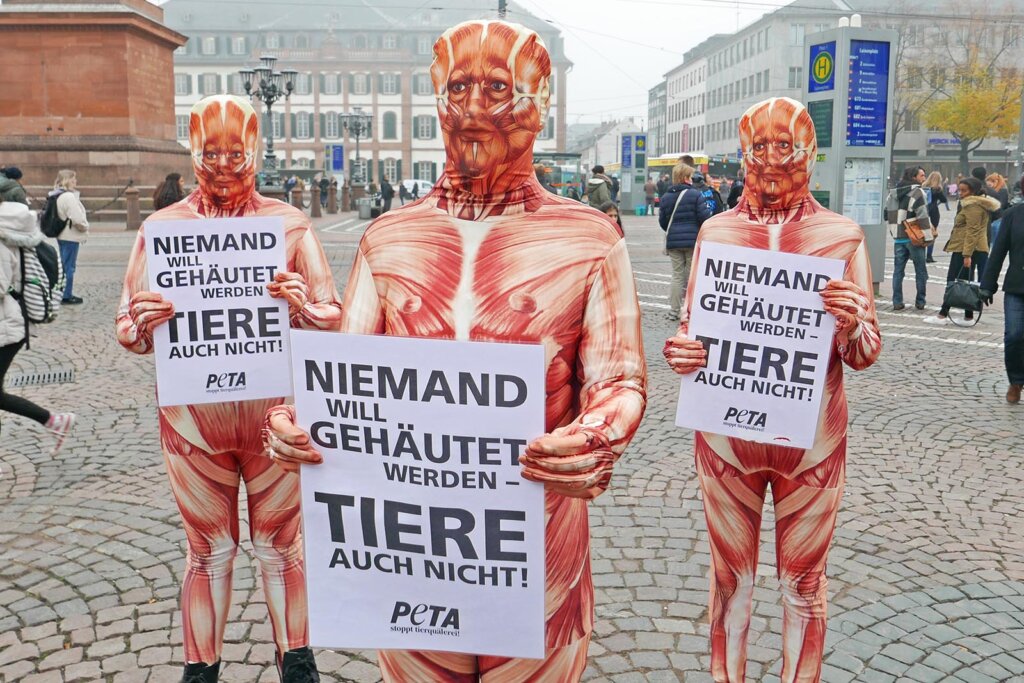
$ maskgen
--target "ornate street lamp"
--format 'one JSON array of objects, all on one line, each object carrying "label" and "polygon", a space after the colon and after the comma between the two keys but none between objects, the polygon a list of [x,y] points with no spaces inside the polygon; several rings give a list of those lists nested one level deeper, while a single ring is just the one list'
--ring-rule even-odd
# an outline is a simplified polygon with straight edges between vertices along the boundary
[{"label": "ornate street lamp", "polygon": [[[360,161],[359,148],[359,139],[369,132],[372,118],[370,114],[363,112],[362,107],[358,106],[354,106],[352,112],[341,115],[341,121],[343,128],[346,132],[351,132],[355,139],[356,145],[356,153],[354,166],[351,174],[350,181],[353,186],[365,184],[365,179]],[[355,172],[358,168],[358,174]]]},{"label": "ornate street lamp", "polygon": [[238,72],[242,76],[245,92],[252,98],[256,98],[266,106],[266,144],[263,169],[265,185],[280,185],[277,160],[273,146],[273,129],[272,106],[277,101],[289,98],[294,88],[294,81],[297,71],[290,69],[275,72],[274,68],[277,58],[271,55],[262,55],[260,65],[254,69],[243,69]]}]

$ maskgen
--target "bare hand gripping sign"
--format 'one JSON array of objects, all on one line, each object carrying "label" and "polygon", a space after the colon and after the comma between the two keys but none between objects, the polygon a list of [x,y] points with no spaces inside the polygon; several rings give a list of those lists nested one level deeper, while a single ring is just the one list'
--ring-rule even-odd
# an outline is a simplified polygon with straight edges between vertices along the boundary
[{"label": "bare hand gripping sign", "polygon": [[843,276],[844,261],[704,242],[699,258],[689,330],[692,338],[701,341],[708,352],[706,367],[683,377],[676,423],[681,426],[762,443],[811,448],[816,432],[828,361],[832,350],[835,318],[825,311],[819,293],[829,281]]},{"label": "bare hand gripping sign", "polygon": [[146,226],[147,266],[151,289],[175,305],[175,317],[154,330],[159,405],[166,406],[284,397],[292,394],[288,350],[289,319],[287,301],[270,297],[267,290],[277,271],[284,270],[286,258],[283,221],[279,218],[237,218],[154,222]]},{"label": "bare hand gripping sign", "polygon": [[293,331],[292,353],[297,421],[324,457],[323,465],[302,468],[301,479],[311,644],[322,647],[437,650],[540,659],[544,654],[544,487],[521,478],[518,458],[529,441],[544,432],[544,358],[542,346],[347,335]]}]

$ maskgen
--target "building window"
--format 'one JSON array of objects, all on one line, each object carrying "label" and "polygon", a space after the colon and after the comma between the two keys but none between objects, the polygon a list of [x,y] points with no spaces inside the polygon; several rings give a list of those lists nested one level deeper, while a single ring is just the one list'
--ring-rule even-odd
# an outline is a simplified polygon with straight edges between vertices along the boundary
[{"label": "building window", "polygon": [[325,129],[323,133],[324,137],[331,138],[336,138],[340,137],[340,122],[339,115],[335,112],[329,112],[325,115],[324,126]]},{"label": "building window", "polygon": [[280,49],[280,35],[275,33],[268,33],[265,38],[265,47],[269,49]]},{"label": "building window", "polygon": [[388,178],[390,182],[394,183],[398,181],[397,174],[397,160],[393,158],[388,158],[383,160],[383,174]]},{"label": "building window", "polygon": [[187,140],[189,137],[189,129],[190,115],[176,115],[176,135],[179,140]]},{"label": "building window", "polygon": [[383,140],[393,140],[397,139],[397,115],[393,112],[385,112],[383,115]]},{"label": "building window", "polygon": [[538,139],[543,140],[550,140],[554,138],[554,117],[548,117],[547,121],[538,136]]},{"label": "building window", "polygon": [[322,76],[323,80],[323,94],[328,95],[336,95],[340,93],[340,87],[338,74],[325,74]]},{"label": "building window", "polygon": [[417,54],[422,55],[427,55],[431,53],[433,44],[432,38],[428,36],[420,36],[417,40]]},{"label": "building window", "polygon": [[272,137],[276,139],[283,139],[284,123],[284,113],[274,113],[272,117]]},{"label": "building window", "polygon": [[304,112],[300,112],[295,115],[295,126],[294,137],[306,139],[311,137],[311,126],[310,115]]},{"label": "building window", "polygon": [[432,162],[416,162],[414,165],[414,174],[416,179],[427,181],[432,183],[435,182],[434,173],[435,164]]},{"label": "building window", "polygon": [[428,96],[433,94],[432,82],[430,76],[426,74],[418,74],[414,76],[415,90],[415,94]]},{"label": "building window", "polygon": [[219,92],[220,88],[219,79],[217,74],[203,74],[201,77],[201,85],[200,90],[201,94],[206,95],[220,94]]},{"label": "building window", "polygon": [[299,34],[294,37],[294,48],[299,49],[309,49],[309,39],[307,35],[303,34]]},{"label": "building window", "polygon": [[416,116],[416,139],[434,139],[435,117],[428,115]]},{"label": "building window", "polygon": [[309,95],[312,91],[312,79],[311,74],[305,73],[300,73],[296,75],[294,84],[295,86],[295,95]]},{"label": "building window", "polygon": [[217,37],[209,36],[201,39],[201,54],[206,55],[215,55],[217,51]]},{"label": "building window", "polygon": [[382,48],[386,50],[393,50],[397,48],[397,35],[388,33],[384,35],[382,41]]},{"label": "building window", "polygon": [[367,36],[363,34],[359,34],[355,36],[354,35],[352,44],[354,49],[367,49]]},{"label": "building window", "polygon": [[915,112],[907,111],[904,117],[904,128],[906,132],[920,132],[920,118]]},{"label": "building window", "polygon": [[398,74],[386,73],[381,75],[381,95],[394,95],[398,94]]},{"label": "building window", "polygon": [[788,88],[798,88],[802,87],[802,67],[789,67]]},{"label": "building window", "polygon": [[174,75],[175,91],[175,95],[187,95],[191,94],[191,78],[190,74],[178,73]]},{"label": "building window", "polygon": [[247,52],[247,39],[243,36],[238,36],[233,38],[231,43],[233,55],[245,55]]},{"label": "building window", "polygon": [[245,95],[244,80],[240,74],[230,74],[228,77],[228,89],[229,93],[237,95]]},{"label": "building window", "polygon": [[796,46],[801,46],[804,44],[805,28],[803,24],[790,24],[790,44]]},{"label": "building window", "polygon": [[908,68],[907,74],[908,72],[907,84],[910,89],[919,89],[922,87],[923,75],[923,67],[913,66]]},{"label": "building window", "polygon": [[762,73],[758,72],[756,75],[755,86],[756,88],[755,93],[761,93],[763,89],[762,86]]},{"label": "building window", "polygon": [[367,95],[369,90],[368,85],[369,76],[365,74],[354,74],[352,77],[352,82],[353,86],[352,91],[354,95]]}]

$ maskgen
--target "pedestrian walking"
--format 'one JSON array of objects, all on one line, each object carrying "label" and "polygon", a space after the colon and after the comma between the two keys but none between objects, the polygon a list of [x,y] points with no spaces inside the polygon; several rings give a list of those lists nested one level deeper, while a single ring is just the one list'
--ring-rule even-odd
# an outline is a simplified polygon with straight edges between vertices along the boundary
[{"label": "pedestrian walking", "polygon": [[669,179],[666,174],[661,174],[657,182],[657,192],[659,197],[663,197],[667,191],[670,185]]},{"label": "pedestrian walking", "polygon": [[16,167],[5,167],[0,170],[0,201],[9,201],[18,202],[28,205],[27,195],[25,190],[20,181],[23,176],[22,171]]},{"label": "pedestrian walking", "polygon": [[393,198],[395,194],[393,186],[391,185],[387,176],[383,176],[381,182],[381,188],[380,188],[382,203],[382,208],[381,213],[385,213],[390,210]]},{"label": "pedestrian walking", "polygon": [[21,249],[34,249],[45,239],[38,226],[36,214],[21,202],[0,200],[0,410],[28,418],[40,424],[57,438],[51,452],[52,456],[59,452],[74,425],[76,417],[73,413],[52,413],[30,401],[6,392],[3,387],[6,374],[15,357],[27,340],[28,329],[21,304],[15,296],[23,291]]},{"label": "pedestrian walking", "polygon": [[1001,221],[1005,211],[1009,208],[1010,200],[1009,189],[1005,178],[997,173],[991,173],[985,177],[986,188],[989,192],[989,196],[992,196],[1000,202],[1000,208],[997,216],[992,219],[990,234],[990,243],[994,242],[997,234],[1001,226]]},{"label": "pedestrian walking", "polygon": [[[988,234],[991,213],[999,208],[998,199],[985,195],[981,181],[974,177],[962,179],[959,186],[961,209],[956,216],[950,238],[943,249],[951,254],[947,277],[947,285],[957,279],[968,279],[973,268],[977,268],[979,272],[984,272],[989,249]],[[925,318],[923,323],[944,325],[949,323],[949,306],[944,303],[938,315]],[[974,311],[969,310],[965,311],[965,320],[973,320]]]},{"label": "pedestrian walking", "polygon": [[691,180],[694,173],[693,167],[680,162],[674,167],[672,176],[674,183],[668,190],[662,199],[659,212],[659,224],[666,233],[665,249],[671,260],[672,270],[668,317],[675,323],[679,322],[681,305],[689,276],[694,246],[701,226],[712,214],[700,192],[693,187]]},{"label": "pedestrian walking", "polygon": [[398,194],[400,201],[400,205],[404,206],[405,200],[412,198],[408,190],[405,185],[405,180],[400,180],[398,184]]},{"label": "pedestrian walking", "polygon": [[322,208],[326,209],[327,207],[330,188],[330,181],[325,174],[321,174],[318,185],[320,190],[320,200]]},{"label": "pedestrian walking", "polygon": [[894,238],[893,303],[893,310],[899,311],[905,308],[902,286],[907,262],[912,261],[914,266],[916,286],[915,308],[922,311],[926,304],[926,288],[928,277],[925,247],[913,245],[907,235],[905,224],[906,220],[916,220],[919,226],[929,226],[928,205],[922,185],[926,179],[924,169],[919,167],[906,167],[895,189],[889,193],[886,203],[885,211],[890,233]]},{"label": "pedestrian walking", "polygon": [[296,187],[299,181],[296,175],[293,174],[285,180],[284,185],[284,190],[287,198],[287,202],[291,204],[292,198],[292,192]]},{"label": "pedestrian walking", "polygon": [[743,193],[744,183],[744,170],[739,170],[736,181],[732,186],[728,194],[727,203],[729,209],[735,208],[737,205]]},{"label": "pedestrian walking", "polygon": [[713,216],[721,213],[726,209],[720,193],[712,186],[707,184],[705,177],[701,172],[695,170],[692,180],[693,187],[701,193]]},{"label": "pedestrian walking", "polygon": [[[932,229],[932,237],[937,239],[940,216],[939,203],[944,204],[948,212],[950,209],[941,174],[934,170],[928,177],[924,185],[928,204],[928,214]],[[933,252],[935,239],[926,247],[926,263],[935,263]]]},{"label": "pedestrian walking", "polygon": [[655,182],[650,177],[644,185],[645,199],[645,215],[654,215],[655,211],[655,198],[657,195],[657,187]]},{"label": "pedestrian walking", "polygon": [[62,303],[75,305],[83,303],[83,298],[74,295],[74,279],[80,247],[87,239],[90,227],[84,206],[79,197],[76,172],[72,170],[60,170],[54,184],[54,188],[48,195],[48,199],[55,197],[58,218],[64,223],[65,227],[58,237],[61,258],[66,280]]},{"label": "pedestrian walking", "polygon": [[170,173],[165,178],[156,188],[153,195],[153,202],[154,210],[157,211],[167,207],[180,201],[185,198],[184,179],[179,173]]},{"label": "pedestrian walking", "polygon": [[[1004,362],[1009,384],[1005,400],[1011,404],[1019,404],[1024,386],[1024,204],[1018,204],[1006,211],[1002,218],[1003,223],[996,236],[980,285],[988,304],[992,304],[992,293],[998,291],[998,281],[1005,258],[1010,257],[1003,286],[1004,300]],[[1024,178],[1019,185],[1024,194]]]},{"label": "pedestrian walking", "polygon": [[586,193],[589,205],[593,207],[597,207],[608,201],[613,201],[611,190],[611,180],[604,174],[606,169],[601,165],[595,165],[592,169],[592,175],[587,184]]}]

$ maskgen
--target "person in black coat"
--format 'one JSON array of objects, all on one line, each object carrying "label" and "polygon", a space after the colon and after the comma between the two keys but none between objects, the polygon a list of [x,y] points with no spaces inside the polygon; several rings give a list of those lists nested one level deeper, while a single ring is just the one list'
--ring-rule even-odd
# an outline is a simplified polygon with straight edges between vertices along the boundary
[{"label": "person in black coat", "polygon": [[[998,290],[998,281],[1004,260],[1009,255],[1009,264],[1003,285],[1004,299],[1004,360],[1009,383],[1006,399],[1009,404],[1019,404],[1024,386],[1024,204],[1019,204],[1005,211],[1002,217],[1002,223],[992,247],[980,285],[982,295],[991,305],[993,293]],[[1024,192],[1024,179],[1021,184]]]},{"label": "person in black coat", "polygon": [[731,187],[726,201],[729,209],[731,209],[736,207],[743,193],[744,179],[744,172],[740,170],[735,181]]},{"label": "person in black coat", "polygon": [[712,214],[702,194],[690,184],[695,168],[679,162],[673,169],[673,184],[660,200],[659,223],[666,232],[666,252],[672,261],[672,279],[670,292],[668,317],[678,324],[680,317],[680,309],[689,276],[694,246],[699,229]]},{"label": "person in black coat", "polygon": [[388,176],[384,176],[381,181],[381,190],[382,208],[381,213],[384,213],[390,210],[392,201],[394,197],[395,193],[393,186],[389,182]]}]

